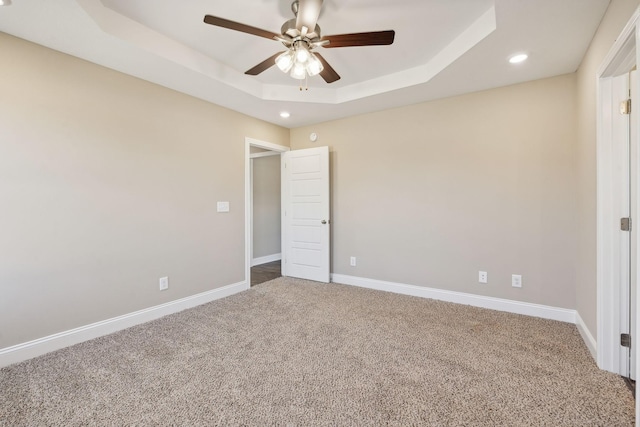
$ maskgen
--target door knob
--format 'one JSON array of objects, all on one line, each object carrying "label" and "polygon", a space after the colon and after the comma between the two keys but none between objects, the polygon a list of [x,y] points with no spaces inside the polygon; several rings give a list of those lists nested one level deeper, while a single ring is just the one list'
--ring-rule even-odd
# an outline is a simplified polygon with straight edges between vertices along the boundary
[{"label": "door knob", "polygon": [[322,219],[321,224],[327,224],[327,220],[323,220]]}]

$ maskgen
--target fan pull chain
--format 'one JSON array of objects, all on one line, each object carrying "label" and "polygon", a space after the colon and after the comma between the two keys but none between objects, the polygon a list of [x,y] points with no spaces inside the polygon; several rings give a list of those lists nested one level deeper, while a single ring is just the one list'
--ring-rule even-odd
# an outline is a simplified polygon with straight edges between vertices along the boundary
[{"label": "fan pull chain", "polygon": [[[305,75],[305,86],[304,84],[305,90],[308,90],[308,77],[309,76]],[[303,89],[302,80],[300,80],[300,84],[299,89],[301,92]]]}]

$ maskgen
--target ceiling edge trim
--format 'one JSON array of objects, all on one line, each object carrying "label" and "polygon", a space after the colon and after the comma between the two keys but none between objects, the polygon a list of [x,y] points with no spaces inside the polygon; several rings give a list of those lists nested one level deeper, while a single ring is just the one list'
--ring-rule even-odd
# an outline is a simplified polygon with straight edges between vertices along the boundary
[{"label": "ceiling edge trim", "polygon": [[259,98],[262,92],[262,84],[245,76],[234,69],[170,38],[108,8],[99,0],[75,0],[102,31],[146,51],[227,85]]},{"label": "ceiling edge trim", "polygon": [[471,25],[437,54],[426,64],[352,85],[341,88],[338,95],[338,104],[397,90],[426,83],[437,75],[496,30],[497,26],[496,19],[495,6],[492,6]]}]

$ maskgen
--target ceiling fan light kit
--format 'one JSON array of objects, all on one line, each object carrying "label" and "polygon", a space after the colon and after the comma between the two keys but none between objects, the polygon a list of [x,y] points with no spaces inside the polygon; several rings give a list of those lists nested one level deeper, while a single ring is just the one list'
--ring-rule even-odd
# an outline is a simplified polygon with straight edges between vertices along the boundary
[{"label": "ceiling fan light kit", "polygon": [[294,43],[293,47],[279,55],[275,61],[276,65],[282,72],[286,73],[290,72],[290,76],[295,79],[301,80],[307,76],[315,76],[321,73],[325,68],[315,54],[311,53],[306,46],[306,42],[301,40]]},{"label": "ceiling fan light kit", "polygon": [[295,0],[292,5],[292,10],[297,17],[284,23],[281,29],[281,35],[254,27],[210,15],[205,15],[204,22],[208,24],[278,41],[286,47],[286,51],[272,56],[244,73],[250,75],[258,75],[275,64],[283,72],[298,80],[319,75],[328,83],[333,83],[341,78],[338,74],[319,53],[312,52],[316,47],[332,48],[383,45],[389,45],[393,43],[395,35],[394,30],[360,33],[344,34],[322,37],[320,27],[317,23],[323,0]]}]

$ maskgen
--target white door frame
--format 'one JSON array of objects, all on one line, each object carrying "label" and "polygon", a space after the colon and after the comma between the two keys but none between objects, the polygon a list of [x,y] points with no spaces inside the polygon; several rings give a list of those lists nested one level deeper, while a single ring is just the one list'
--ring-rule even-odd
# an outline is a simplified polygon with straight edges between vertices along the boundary
[{"label": "white door frame", "polygon": [[280,153],[290,151],[289,147],[255,139],[249,137],[245,137],[245,289],[251,288],[251,267],[253,238],[252,215],[252,198],[251,165],[251,147],[255,147]]},{"label": "white door frame", "polygon": [[[597,364],[602,369],[618,373],[620,369],[621,352],[619,332],[620,322],[619,313],[622,302],[618,286],[621,266],[620,231],[614,226],[619,220],[619,207],[615,205],[615,191],[620,191],[618,183],[619,173],[616,172],[616,153],[614,149],[612,134],[613,127],[611,113],[615,107],[611,103],[613,89],[612,77],[628,72],[638,63],[638,53],[637,46],[639,8],[634,14],[603,61],[596,75],[597,94],[598,98],[597,103]],[[638,144],[638,140],[630,143]]]}]

